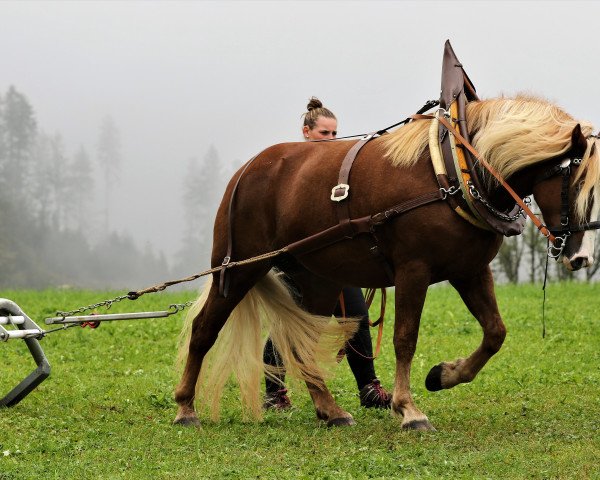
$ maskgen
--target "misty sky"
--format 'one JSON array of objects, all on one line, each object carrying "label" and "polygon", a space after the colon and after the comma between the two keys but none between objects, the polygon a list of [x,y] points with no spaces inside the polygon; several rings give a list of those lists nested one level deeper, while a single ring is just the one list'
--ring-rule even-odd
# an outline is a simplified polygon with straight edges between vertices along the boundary
[{"label": "misty sky", "polygon": [[182,237],[181,186],[189,157],[203,157],[212,143],[223,161],[238,166],[270,144],[300,140],[300,117],[311,94],[319,97],[339,118],[339,135],[369,132],[388,126],[416,111],[427,99],[438,98],[444,40],[449,39],[482,98],[525,91],[542,95],[562,105],[569,113],[600,126],[598,91],[600,86],[600,1],[470,2],[283,1],[191,2],[90,2],[0,2],[0,90],[3,94],[11,84],[27,96],[35,110],[39,126],[46,134],[62,133],[69,154],[82,145],[94,156],[101,119],[110,114],[121,131],[123,160],[120,183],[113,199],[113,227],[128,232],[142,245],[148,240],[171,259]]}]

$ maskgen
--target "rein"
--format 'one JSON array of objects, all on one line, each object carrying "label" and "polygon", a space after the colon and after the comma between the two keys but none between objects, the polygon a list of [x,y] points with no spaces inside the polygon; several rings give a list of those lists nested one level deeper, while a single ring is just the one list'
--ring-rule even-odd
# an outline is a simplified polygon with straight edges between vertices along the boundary
[{"label": "rein", "polygon": [[[357,355],[367,360],[376,360],[380,353],[385,312],[387,297],[387,292],[385,288],[380,288],[381,295],[380,314],[378,319],[374,321],[369,320],[369,326],[374,327],[379,326],[375,350],[373,356],[367,356],[362,354],[353,347],[350,342],[346,342],[346,345],[350,347]],[[366,290],[365,301],[368,310],[369,310],[374,299],[377,289],[373,288],[369,288]],[[347,319],[343,292],[340,292],[339,302],[343,320]],[[337,355],[337,359],[338,363],[342,360],[345,355],[345,348],[342,348]]]}]

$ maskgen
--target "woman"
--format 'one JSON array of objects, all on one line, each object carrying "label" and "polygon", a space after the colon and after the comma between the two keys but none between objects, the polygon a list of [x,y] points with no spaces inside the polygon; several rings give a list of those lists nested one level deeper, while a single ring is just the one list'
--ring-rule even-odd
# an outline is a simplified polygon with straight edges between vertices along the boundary
[{"label": "woman", "polygon": [[[384,390],[376,376],[373,361],[372,344],[369,326],[368,311],[361,288],[349,287],[343,289],[341,297],[344,303],[344,312],[339,301],[333,313],[337,317],[347,316],[360,318],[359,328],[353,338],[348,341],[345,351],[352,372],[356,379],[361,405],[367,408],[390,408],[391,395]],[[334,114],[328,109],[324,107],[319,99],[312,97],[307,106],[302,129],[303,136],[307,141],[316,140],[334,140],[337,135],[337,120]],[[291,406],[284,383],[284,375],[280,375],[279,381],[266,377],[266,392],[264,408],[285,409]],[[283,366],[269,337],[265,346],[263,357],[265,364],[279,367]]]}]

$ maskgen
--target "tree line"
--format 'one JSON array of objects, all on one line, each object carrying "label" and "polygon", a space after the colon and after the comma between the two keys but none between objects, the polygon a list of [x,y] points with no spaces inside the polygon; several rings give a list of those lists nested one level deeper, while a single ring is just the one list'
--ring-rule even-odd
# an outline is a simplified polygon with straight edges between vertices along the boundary
[{"label": "tree line", "polygon": [[[39,288],[65,285],[91,288],[122,287],[141,280],[160,278],[169,269],[164,255],[155,253],[149,248],[139,249],[129,235],[117,233],[109,229],[109,213],[108,202],[111,186],[118,175],[120,160],[120,144],[118,128],[110,117],[103,118],[98,136],[98,142],[94,157],[82,145],[73,153],[69,153],[60,134],[48,135],[37,124],[34,110],[25,95],[12,85],[0,98],[0,288]],[[104,228],[100,235],[94,230],[99,212],[103,216]],[[96,188],[103,191],[104,204],[96,202]],[[104,180],[98,183],[94,174],[95,168],[100,171]]]},{"label": "tree line", "polygon": [[[572,280],[589,281],[596,281],[599,276],[600,261],[596,261],[591,267],[575,272],[568,271],[561,262],[547,257],[548,245],[547,239],[540,233],[532,222],[528,221],[524,231],[520,236],[505,238],[499,252],[492,265],[496,277],[502,281],[513,283],[528,283],[543,282],[546,277],[551,281],[568,281]],[[595,251],[597,256],[600,251],[600,235],[596,235]]]},{"label": "tree line", "polygon": [[[150,245],[139,247],[129,234],[111,230],[110,205],[112,190],[119,180],[119,173],[122,162],[120,131],[109,115],[101,121],[95,150],[90,153],[83,145],[70,153],[59,133],[51,135],[44,132],[37,123],[34,110],[25,95],[12,86],[0,97],[0,288],[37,288],[66,285],[81,288],[120,288],[141,287],[182,276],[187,276],[209,266],[214,217],[226,184],[233,173],[233,165],[223,163],[215,147],[211,146],[203,157],[190,158],[181,183],[181,201],[185,224],[177,255],[169,262],[162,252],[155,252]],[[513,283],[542,281],[546,272],[546,241],[530,222],[521,236],[506,239],[492,266],[498,280]],[[549,280],[579,279],[588,281],[597,278],[600,263],[573,275],[551,260],[547,270]]]}]

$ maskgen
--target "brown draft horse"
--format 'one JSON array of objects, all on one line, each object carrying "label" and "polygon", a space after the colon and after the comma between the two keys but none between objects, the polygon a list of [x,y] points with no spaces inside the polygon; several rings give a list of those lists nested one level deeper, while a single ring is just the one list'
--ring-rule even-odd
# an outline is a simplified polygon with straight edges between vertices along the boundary
[{"label": "brown draft horse", "polygon": [[[271,323],[271,334],[289,371],[296,365],[307,384],[319,418],[331,425],[353,425],[353,417],[337,405],[312,362],[318,349],[312,341],[322,333],[324,320],[311,320],[305,311],[330,317],[342,286],[349,285],[363,287],[395,287],[395,321],[393,341],[396,357],[396,371],[391,412],[402,419],[402,428],[432,430],[432,425],[413,400],[410,388],[410,368],[417,341],[420,318],[428,286],[448,279],[483,329],[483,341],[471,355],[432,367],[425,384],[429,390],[447,389],[472,380],[502,345],[506,332],[497,306],[490,265],[501,244],[502,235],[476,227],[461,218],[443,200],[421,206],[377,227],[375,233],[382,253],[393,268],[394,283],[370,252],[369,235],[358,235],[296,257],[285,255],[230,269],[229,295],[219,294],[219,273],[208,285],[192,319],[184,372],[175,394],[178,410],[175,423],[190,425],[200,424],[194,406],[197,394],[218,405],[219,390],[208,390],[218,383],[221,388],[234,369],[239,378],[242,395],[256,415],[260,415],[259,384],[262,372],[260,326],[255,317],[262,311],[280,318]],[[589,123],[578,121],[551,103],[534,97],[521,96],[470,102],[467,107],[467,126],[475,148],[511,185],[522,198],[532,194],[548,226],[561,225],[561,175],[547,174],[574,158],[569,184],[569,215],[582,225],[597,217],[600,207],[600,147]],[[234,184],[240,180],[232,210],[233,261],[273,251],[337,224],[337,219],[330,193],[337,180],[340,163],[353,142],[335,141],[328,142],[279,144],[264,150],[244,171],[238,171],[230,182],[216,217],[212,264],[220,265],[227,252],[229,204]],[[350,218],[365,217],[439,188],[431,164],[428,143],[429,120],[420,119],[367,143],[357,158],[351,174]],[[593,263],[594,231],[576,231],[566,238],[562,256],[565,267],[575,270]],[[229,317],[227,343],[205,387],[195,391],[203,362]],[[283,270],[301,297],[302,311],[279,299],[276,289],[284,290],[271,269]],[[499,185],[489,178],[486,196],[498,210],[509,210],[513,203]]]}]

